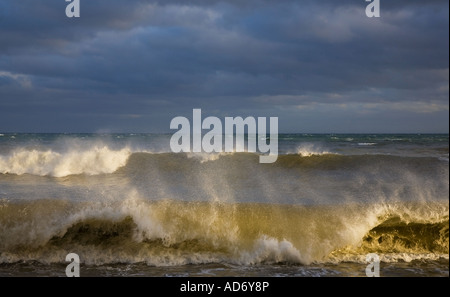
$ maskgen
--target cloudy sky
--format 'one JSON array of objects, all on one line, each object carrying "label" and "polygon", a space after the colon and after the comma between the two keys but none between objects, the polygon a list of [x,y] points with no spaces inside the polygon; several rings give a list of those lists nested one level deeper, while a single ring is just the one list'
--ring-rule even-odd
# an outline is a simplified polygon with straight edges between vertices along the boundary
[{"label": "cloudy sky", "polygon": [[381,0],[381,18],[367,18],[365,12],[367,3],[363,0],[163,0],[155,1],[133,0],[81,0],[81,18],[67,18],[65,14],[66,2],[62,0],[0,0],[0,132],[170,132],[169,125],[172,118],[179,115],[191,117],[193,108],[202,108],[203,116],[279,116],[279,132],[347,133],[449,132],[449,0]]}]

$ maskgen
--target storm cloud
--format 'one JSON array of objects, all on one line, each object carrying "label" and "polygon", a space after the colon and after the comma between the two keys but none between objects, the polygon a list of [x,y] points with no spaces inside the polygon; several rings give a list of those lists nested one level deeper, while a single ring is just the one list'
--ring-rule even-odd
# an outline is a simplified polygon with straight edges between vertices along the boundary
[{"label": "storm cloud", "polygon": [[381,0],[381,18],[368,18],[365,14],[366,2],[362,0],[273,1],[265,0],[201,1],[81,0],[81,18],[67,18],[65,14],[66,1],[2,0],[0,4],[0,132],[168,132],[170,120],[177,115],[190,116],[193,108],[202,108],[204,115],[225,116],[279,116],[280,132],[448,132],[449,90],[449,1]]}]

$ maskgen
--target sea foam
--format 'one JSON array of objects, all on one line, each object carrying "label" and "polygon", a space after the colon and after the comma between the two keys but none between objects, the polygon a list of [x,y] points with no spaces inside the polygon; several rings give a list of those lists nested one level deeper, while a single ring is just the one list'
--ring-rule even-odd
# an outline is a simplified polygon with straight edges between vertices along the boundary
[{"label": "sea foam", "polygon": [[0,173],[7,174],[15,174],[19,175],[26,174],[45,176],[62,177],[70,175],[82,174],[93,175],[111,173],[125,165],[127,160],[131,153],[130,148],[123,148],[119,150],[112,150],[107,145],[90,147],[85,150],[70,149],[64,152],[59,152],[51,150],[42,150],[18,148],[5,156],[0,156]]}]

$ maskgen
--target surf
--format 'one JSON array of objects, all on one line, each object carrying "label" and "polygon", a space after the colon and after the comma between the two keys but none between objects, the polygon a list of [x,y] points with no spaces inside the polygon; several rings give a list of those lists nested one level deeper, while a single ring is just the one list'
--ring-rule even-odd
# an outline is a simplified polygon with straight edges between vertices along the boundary
[{"label": "surf", "polygon": [[[193,165],[207,163],[238,162],[242,161],[248,163],[258,161],[259,153],[240,153],[236,152],[226,153],[175,153],[143,151],[134,151],[128,147],[117,149],[111,148],[106,145],[92,146],[84,150],[70,149],[61,152],[49,149],[45,150],[19,148],[5,155],[0,155],[0,174],[13,174],[18,175],[29,174],[39,176],[64,177],[74,175],[92,175],[111,174],[123,169],[138,166],[135,161],[144,162],[150,162],[157,159],[163,167],[162,161],[169,163],[176,162],[184,162]],[[447,159],[427,157],[405,157],[386,155],[342,155],[334,153],[310,151],[303,149],[296,154],[286,154],[278,156],[277,162],[270,164],[261,164],[260,169],[265,170],[272,168],[306,168],[326,170],[341,167],[362,167],[366,165],[383,163],[390,167],[396,164],[407,167],[413,164],[429,169],[432,164],[440,165],[444,164],[448,165]],[[212,165],[204,164],[205,168]]]},{"label": "surf", "polygon": [[0,263],[13,263],[19,261],[39,261],[45,263],[59,262],[68,250],[76,250],[86,264],[98,265],[110,263],[143,263],[154,266],[167,266],[209,263],[227,263],[241,265],[280,263],[289,263],[301,265],[310,265],[316,263],[334,263],[343,261],[364,262],[366,253],[377,252],[383,261],[410,261],[414,259],[448,259],[449,236],[448,203],[410,203],[332,206],[294,206],[254,203],[184,202],[169,200],[150,202],[131,197],[121,202],[109,203],[76,203],[65,201],[41,200],[32,202],[14,203],[3,201],[0,207]]},{"label": "surf", "polygon": [[63,152],[51,150],[26,149],[22,148],[17,149],[5,156],[0,156],[0,173],[5,174],[14,174],[18,175],[29,174],[41,176],[46,176],[61,177],[80,174],[93,175],[112,173],[121,167],[125,165],[131,153],[130,149],[125,147],[119,150],[114,150],[105,145],[89,147],[85,150],[69,149]]}]

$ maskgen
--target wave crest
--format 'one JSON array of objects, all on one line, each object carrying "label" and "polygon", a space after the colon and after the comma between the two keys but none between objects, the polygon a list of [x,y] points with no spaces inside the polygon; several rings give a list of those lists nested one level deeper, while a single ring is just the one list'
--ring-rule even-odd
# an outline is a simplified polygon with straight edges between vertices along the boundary
[{"label": "wave crest", "polygon": [[323,155],[336,154],[326,150],[313,144],[304,144],[298,147],[297,146],[296,153],[299,155],[303,157],[319,156]]},{"label": "wave crest", "polygon": [[95,146],[85,150],[80,150],[71,149],[62,153],[50,150],[45,151],[33,149],[34,150],[18,149],[12,152],[7,156],[0,156],[0,173],[5,174],[18,174],[16,175],[29,174],[43,176],[48,176],[61,177],[80,174],[95,175],[115,172],[120,167],[125,166],[128,159],[131,154],[130,148],[125,148],[118,150],[113,150],[106,146]]}]

